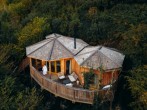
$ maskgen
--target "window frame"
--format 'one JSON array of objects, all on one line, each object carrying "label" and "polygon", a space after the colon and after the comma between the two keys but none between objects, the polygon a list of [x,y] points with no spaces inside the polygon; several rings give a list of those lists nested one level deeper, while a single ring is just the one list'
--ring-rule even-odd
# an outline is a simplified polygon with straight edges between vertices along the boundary
[{"label": "window frame", "polygon": [[[56,60],[54,61],[49,61],[50,69],[50,71],[48,72],[56,74],[59,73],[58,71],[57,73],[57,62],[59,61],[60,63],[60,73],[61,71],[61,61],[60,60]],[[51,65],[52,67],[51,63],[54,62],[54,66],[55,70],[53,73],[52,69]]]},{"label": "window frame", "polygon": [[[56,63],[55,67],[56,65],[56,73],[62,72],[61,71],[61,61],[59,60],[57,60]],[[60,66],[60,71],[58,71],[57,67],[58,69],[57,64],[57,62],[59,62]]]}]

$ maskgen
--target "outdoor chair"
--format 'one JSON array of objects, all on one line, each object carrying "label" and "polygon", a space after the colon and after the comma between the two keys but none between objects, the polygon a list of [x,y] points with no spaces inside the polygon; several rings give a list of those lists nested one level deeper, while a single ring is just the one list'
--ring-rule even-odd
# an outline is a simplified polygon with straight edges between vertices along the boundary
[{"label": "outdoor chair", "polygon": [[68,75],[68,79],[69,78],[71,82],[75,82],[78,78],[78,77],[74,71],[71,75]]},{"label": "outdoor chair", "polygon": [[72,83],[68,83],[67,85],[66,83],[66,86],[71,87],[73,87],[73,84]]},{"label": "outdoor chair", "polygon": [[59,80],[60,79],[64,79],[65,77],[64,73],[63,72],[59,72],[58,75]]}]

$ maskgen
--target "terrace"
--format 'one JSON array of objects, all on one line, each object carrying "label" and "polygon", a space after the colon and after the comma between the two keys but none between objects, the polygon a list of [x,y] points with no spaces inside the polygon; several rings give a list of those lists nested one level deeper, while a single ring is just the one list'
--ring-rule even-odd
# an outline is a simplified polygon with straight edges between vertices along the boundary
[{"label": "terrace", "polygon": [[37,70],[32,66],[30,66],[30,72],[31,76],[41,87],[41,88],[45,89],[50,92],[56,96],[58,96],[71,101],[74,102],[78,102],[90,104],[93,104],[95,93],[98,91],[83,89],[81,85],[77,85],[76,82],[74,82],[72,87],[65,84],[64,85],[64,81],[68,79],[69,78],[62,79],[58,79],[56,78],[58,77],[54,76],[50,78],[50,76],[48,75],[42,75],[42,73]]}]

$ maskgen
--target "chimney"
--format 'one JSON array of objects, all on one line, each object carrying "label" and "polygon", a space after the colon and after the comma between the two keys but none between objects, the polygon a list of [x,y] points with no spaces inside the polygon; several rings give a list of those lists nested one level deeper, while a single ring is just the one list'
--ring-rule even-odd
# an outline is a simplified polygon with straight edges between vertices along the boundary
[{"label": "chimney", "polygon": [[74,49],[76,49],[76,37],[74,35]]}]

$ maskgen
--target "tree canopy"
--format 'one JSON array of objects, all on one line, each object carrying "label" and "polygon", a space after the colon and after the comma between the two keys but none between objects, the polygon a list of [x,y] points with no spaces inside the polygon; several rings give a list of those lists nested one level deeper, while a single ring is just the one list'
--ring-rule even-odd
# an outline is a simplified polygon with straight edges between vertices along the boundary
[{"label": "tree canopy", "polygon": [[[119,105],[123,109],[142,110],[146,109],[147,101],[147,86],[146,82],[147,76],[147,50],[147,4],[146,0],[0,0],[0,69],[0,109],[54,109],[55,106],[60,109],[60,104],[55,100],[62,101],[64,100],[60,99],[56,99],[50,94],[45,92],[41,92],[37,85],[33,84],[36,87],[32,87],[29,75],[28,68],[25,73],[19,73],[17,70],[18,66],[22,60],[25,56],[25,47],[44,39],[45,36],[52,33],[56,33],[79,38],[82,39],[91,45],[102,45],[112,47],[117,49],[121,51],[126,55],[124,64],[122,72],[119,79],[121,85],[118,86],[117,94],[116,99],[114,102],[114,109],[115,105]],[[73,108],[73,110],[77,109],[79,107],[84,110],[89,109],[94,109],[89,106],[85,105],[74,105],[70,103],[65,101],[66,104],[70,104],[65,109]]]}]

